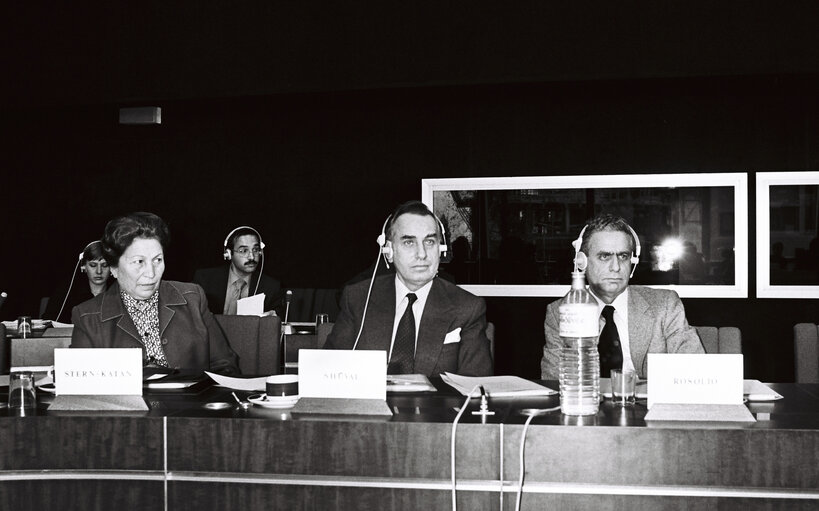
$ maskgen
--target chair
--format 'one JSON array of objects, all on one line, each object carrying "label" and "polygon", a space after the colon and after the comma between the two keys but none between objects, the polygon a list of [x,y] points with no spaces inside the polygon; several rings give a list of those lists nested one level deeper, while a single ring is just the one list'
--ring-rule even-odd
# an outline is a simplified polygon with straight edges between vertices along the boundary
[{"label": "chair", "polygon": [[11,339],[10,368],[25,367],[39,367],[44,368],[54,365],[54,350],[57,348],[66,348],[70,346],[71,342],[71,337],[45,337],[41,338],[15,338]]},{"label": "chair", "polygon": [[695,327],[707,354],[741,354],[741,333],[738,327],[723,327],[695,326]]},{"label": "chair", "polygon": [[811,323],[799,323],[794,326],[794,343],[795,371],[796,381],[799,383],[819,383],[819,325]]},{"label": "chair", "polygon": [[279,317],[273,316],[263,316],[215,315],[216,320],[225,335],[230,346],[239,357],[239,368],[243,374],[260,375],[270,375],[280,373],[280,345],[281,321]]}]

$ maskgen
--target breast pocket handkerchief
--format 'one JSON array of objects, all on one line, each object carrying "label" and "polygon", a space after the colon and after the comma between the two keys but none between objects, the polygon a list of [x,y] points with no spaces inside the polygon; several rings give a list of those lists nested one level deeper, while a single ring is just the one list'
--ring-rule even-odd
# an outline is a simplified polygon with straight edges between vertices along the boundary
[{"label": "breast pocket handkerchief", "polygon": [[461,330],[460,326],[454,330],[446,334],[444,341],[444,344],[458,343],[461,339],[460,334]]}]

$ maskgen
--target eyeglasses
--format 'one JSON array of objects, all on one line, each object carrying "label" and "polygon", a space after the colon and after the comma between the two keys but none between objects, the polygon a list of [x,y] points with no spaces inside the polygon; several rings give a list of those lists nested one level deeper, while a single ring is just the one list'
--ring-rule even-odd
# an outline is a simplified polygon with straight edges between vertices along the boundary
[{"label": "eyeglasses", "polygon": [[251,253],[255,256],[257,256],[261,254],[262,250],[261,248],[255,247],[251,249],[250,249],[246,247],[241,247],[237,249],[234,249],[234,252],[242,256],[245,256]]}]

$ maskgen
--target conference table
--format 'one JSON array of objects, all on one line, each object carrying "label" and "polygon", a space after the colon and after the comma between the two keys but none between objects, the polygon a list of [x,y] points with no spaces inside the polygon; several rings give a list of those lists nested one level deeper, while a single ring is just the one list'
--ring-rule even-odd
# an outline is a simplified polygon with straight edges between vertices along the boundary
[{"label": "conference table", "polygon": [[[387,403],[394,414],[390,417],[295,415],[288,410],[238,406],[226,388],[205,384],[188,390],[145,392],[148,412],[51,412],[46,409],[53,396],[40,392],[36,415],[18,418],[4,408],[0,422],[0,510],[69,509],[222,510],[323,509],[452,509],[451,443],[454,419],[465,398],[438,379],[433,379],[437,392],[387,394]],[[819,384],[770,384],[784,400],[747,403],[756,423],[645,423],[645,401],[623,408],[604,400],[597,415],[578,418],[551,411],[533,418],[525,433],[525,470],[520,503],[522,509],[819,509]],[[473,415],[479,401],[473,399],[456,428],[455,465],[457,508],[464,510],[513,510],[518,502],[521,443],[527,409],[550,409],[559,406],[558,396],[489,399],[490,416]],[[556,381],[542,383],[557,390]]]}]

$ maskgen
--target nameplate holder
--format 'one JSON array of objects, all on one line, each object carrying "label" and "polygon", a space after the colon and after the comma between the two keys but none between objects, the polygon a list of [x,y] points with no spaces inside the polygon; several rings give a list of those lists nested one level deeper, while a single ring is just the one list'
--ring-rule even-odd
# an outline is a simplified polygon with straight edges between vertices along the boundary
[{"label": "nameplate holder", "polygon": [[386,400],[386,374],[387,364],[385,351],[373,350],[360,350],[356,351],[334,350],[303,349],[299,351],[299,395],[303,398],[333,398]]},{"label": "nameplate holder", "polygon": [[54,350],[55,386],[57,395],[142,395],[142,350],[138,348],[60,348]]}]

